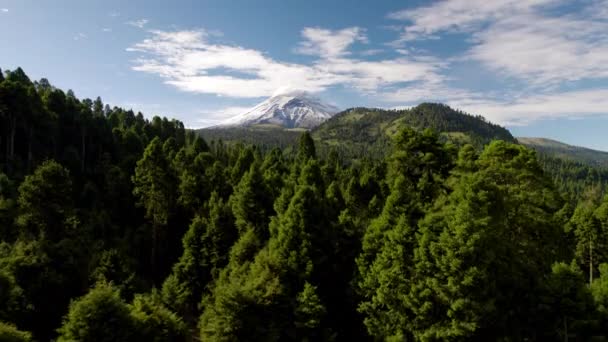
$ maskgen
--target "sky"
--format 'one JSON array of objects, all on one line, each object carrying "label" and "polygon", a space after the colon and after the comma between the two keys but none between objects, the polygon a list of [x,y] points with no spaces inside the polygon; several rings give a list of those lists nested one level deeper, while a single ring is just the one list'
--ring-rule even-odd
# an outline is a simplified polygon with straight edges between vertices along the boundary
[{"label": "sky", "polygon": [[174,0],[170,1],[116,0],[0,0],[0,69],[23,68],[32,79],[48,78],[53,85],[63,89],[71,89],[81,98],[101,97],[105,103],[141,111],[148,117],[159,115],[178,118],[191,128],[214,125],[241,113],[269,96],[289,90],[305,90],[342,109],[359,106],[390,108],[407,108],[422,102],[440,102],[508,127],[515,136],[546,137],[577,145],[608,151],[608,0],[449,0],[445,1],[275,0]]}]

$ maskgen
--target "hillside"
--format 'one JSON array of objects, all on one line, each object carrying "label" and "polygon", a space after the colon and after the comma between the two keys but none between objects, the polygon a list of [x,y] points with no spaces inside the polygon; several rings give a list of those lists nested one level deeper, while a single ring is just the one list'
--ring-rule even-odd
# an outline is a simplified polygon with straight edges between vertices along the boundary
[{"label": "hillside", "polygon": [[582,147],[569,145],[555,140],[544,138],[518,137],[517,140],[522,144],[532,148],[543,154],[591,166],[608,167],[608,152],[600,151]]},{"label": "hillside", "polygon": [[[354,108],[339,113],[312,130],[312,135],[322,153],[332,149],[338,149],[344,154],[351,156],[383,157],[388,149],[391,142],[391,137],[402,128],[407,126],[421,130],[429,128],[441,133],[442,139],[450,141],[458,145],[469,143],[480,147],[492,140],[498,139],[514,142],[515,140],[508,130],[500,126],[487,122],[483,117],[470,115],[441,104],[424,103],[410,109],[398,110],[388,110],[373,108]],[[221,139],[226,142],[234,142],[253,143],[261,146],[272,147],[285,147],[293,144],[302,130],[288,130],[276,125],[255,125],[248,127],[235,127],[202,129],[198,131],[206,140],[217,140]]]},{"label": "hillside", "polygon": [[508,130],[500,126],[487,122],[482,116],[475,116],[453,109],[446,105],[433,103],[424,103],[410,109],[398,110],[388,110],[368,108],[353,108],[338,114],[313,130],[313,136],[315,140],[326,146],[347,145],[351,150],[374,154],[378,153],[382,154],[394,134],[404,127],[412,127],[419,130],[429,128],[441,133],[442,139],[461,145],[468,143],[480,147],[493,140],[516,141]]}]

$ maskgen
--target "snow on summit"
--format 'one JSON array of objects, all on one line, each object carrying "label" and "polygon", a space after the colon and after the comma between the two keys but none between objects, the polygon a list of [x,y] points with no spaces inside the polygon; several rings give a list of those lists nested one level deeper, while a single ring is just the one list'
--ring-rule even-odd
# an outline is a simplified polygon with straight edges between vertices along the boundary
[{"label": "snow on summit", "polygon": [[224,122],[219,126],[248,126],[260,124],[272,124],[282,126],[286,128],[313,128],[330,118],[339,111],[336,107],[326,104],[306,91],[296,90],[279,90],[271,97],[247,111]]}]

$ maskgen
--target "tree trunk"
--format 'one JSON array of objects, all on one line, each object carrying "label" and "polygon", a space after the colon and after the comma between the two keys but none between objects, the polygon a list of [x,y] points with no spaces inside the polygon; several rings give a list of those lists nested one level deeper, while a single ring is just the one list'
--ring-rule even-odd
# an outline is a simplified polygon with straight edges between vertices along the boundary
[{"label": "tree trunk", "polygon": [[85,173],[84,172],[85,168],[86,152],[86,142],[85,144],[86,136],[86,129],[83,127],[81,131],[81,172]]},{"label": "tree trunk", "polygon": [[28,148],[27,167],[28,173],[32,172],[31,171],[33,156],[32,149],[33,133],[33,128],[31,127],[29,128],[28,139]]},{"label": "tree trunk", "polygon": [[11,160],[13,159],[14,155],[15,140],[16,130],[16,117],[13,117],[11,120],[10,137],[10,145],[9,156]]},{"label": "tree trunk", "polygon": [[8,167],[10,156],[10,129],[11,128],[7,127],[6,141],[5,152],[5,161],[7,164],[7,169]]},{"label": "tree trunk", "polygon": [[157,255],[158,233],[159,229],[157,224],[153,223],[153,234],[152,238],[151,259],[151,270],[152,276],[155,282],[157,281],[157,265],[156,263]]},{"label": "tree trunk", "polygon": [[568,318],[564,317],[564,341],[567,342],[568,342],[568,328],[567,319]]},{"label": "tree trunk", "polygon": [[589,284],[591,285],[593,281],[593,245],[591,240],[590,238],[589,245],[589,249],[590,247],[589,254]]}]

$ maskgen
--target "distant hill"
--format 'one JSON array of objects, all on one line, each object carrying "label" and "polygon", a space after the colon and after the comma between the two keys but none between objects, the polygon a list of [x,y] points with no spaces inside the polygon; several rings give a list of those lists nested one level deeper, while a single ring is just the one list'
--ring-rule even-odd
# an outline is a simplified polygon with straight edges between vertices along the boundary
[{"label": "distant hill", "polygon": [[351,149],[365,151],[372,153],[385,151],[385,146],[390,143],[390,138],[404,127],[411,127],[419,130],[430,128],[441,134],[445,140],[460,145],[467,143],[480,147],[492,140],[498,139],[515,142],[515,140],[509,131],[505,128],[487,121],[482,116],[475,116],[453,109],[446,105],[434,103],[424,103],[410,109],[398,110],[388,110],[369,108],[353,108],[337,114],[313,130],[313,137],[318,141],[329,146],[348,145]]},{"label": "distant hill", "polygon": [[[391,151],[391,137],[402,128],[407,126],[419,129],[431,128],[440,133],[444,140],[460,145],[470,143],[479,148],[492,140],[497,139],[520,143],[539,151],[539,162],[561,191],[568,194],[571,200],[577,200],[590,188],[599,188],[602,194],[608,183],[608,153],[569,145],[553,140],[541,138],[521,138],[515,139],[507,129],[486,121],[483,117],[470,115],[441,104],[424,103],[411,109],[397,110],[387,110],[371,108],[355,108],[340,112],[311,131],[320,155],[326,155],[332,150],[337,152],[340,159],[344,161],[361,158],[381,158]],[[263,149],[269,149],[275,147],[288,148],[295,144],[303,129],[286,129],[277,125],[260,124],[246,127],[200,129],[199,133],[207,140],[222,140],[228,143],[239,142],[256,145]]]},{"label": "distant hill", "polygon": [[600,151],[582,147],[569,145],[561,142],[545,138],[540,138],[518,137],[517,139],[520,143],[536,150],[540,153],[553,157],[559,158],[583,164],[596,167],[608,168],[608,152]]},{"label": "distant hill", "polygon": [[[467,143],[480,147],[492,140],[499,139],[516,142],[508,130],[498,125],[487,122],[482,116],[475,116],[453,109],[446,105],[433,103],[424,103],[410,109],[396,110],[389,110],[373,108],[354,108],[338,113],[312,130],[313,137],[318,144],[318,148],[322,153],[334,148],[340,150],[349,157],[381,157],[385,155],[391,142],[391,137],[404,127],[412,127],[420,130],[430,128],[440,133],[445,140],[460,145]],[[226,142],[239,141],[245,143],[251,143],[263,146],[277,146],[284,147],[294,143],[300,134],[302,130],[285,129],[281,126],[264,124],[245,127],[217,127],[199,130],[200,134],[207,140],[217,140],[221,139]]]}]

